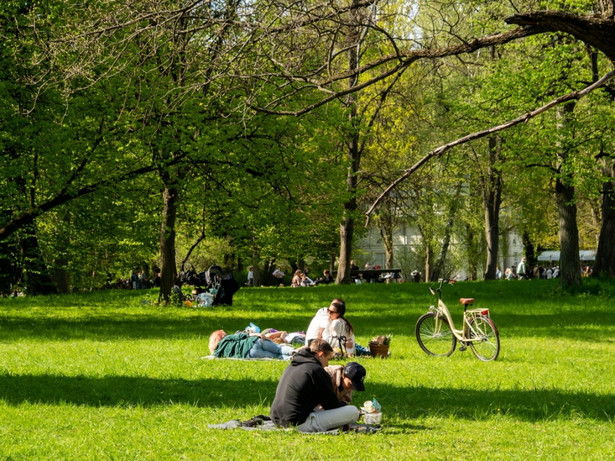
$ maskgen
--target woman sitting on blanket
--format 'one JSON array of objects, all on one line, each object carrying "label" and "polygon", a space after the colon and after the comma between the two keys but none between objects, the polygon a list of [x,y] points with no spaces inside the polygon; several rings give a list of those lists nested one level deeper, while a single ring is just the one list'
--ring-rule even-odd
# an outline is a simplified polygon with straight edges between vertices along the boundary
[{"label": "woman sitting on blanket", "polygon": [[211,353],[216,357],[241,358],[251,358],[255,359],[264,358],[273,358],[277,359],[290,360],[292,352],[296,349],[287,345],[279,345],[269,339],[263,334],[242,332],[229,335],[222,330],[216,330],[211,335],[209,339],[209,348]]},{"label": "woman sitting on blanket", "polygon": [[354,329],[351,323],[344,317],[346,310],[345,302],[340,299],[335,299],[328,309],[328,318],[329,322],[328,326],[323,333],[323,338],[331,345],[338,355],[344,353],[349,357],[355,356],[355,342]]},{"label": "woman sitting on blanket", "polygon": [[330,336],[329,331],[332,318],[329,314],[330,310],[335,310],[338,305],[345,305],[343,300],[339,298],[334,298],[331,302],[329,307],[324,307],[318,310],[310,323],[306,332],[305,345],[309,346],[314,339],[325,339],[326,336]]}]

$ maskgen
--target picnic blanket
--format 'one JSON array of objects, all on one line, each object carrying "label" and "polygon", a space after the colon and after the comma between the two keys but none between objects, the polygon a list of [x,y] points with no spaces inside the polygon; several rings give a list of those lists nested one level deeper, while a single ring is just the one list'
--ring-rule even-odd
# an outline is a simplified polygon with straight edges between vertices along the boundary
[{"label": "picnic blanket", "polygon": [[[269,417],[264,415],[258,415],[246,421],[242,421],[238,419],[234,419],[227,422],[216,424],[211,424],[207,427],[214,429],[223,429],[225,430],[234,429],[272,431],[272,430],[291,431],[295,431],[295,428],[285,428],[277,427]],[[364,424],[355,423],[348,426],[347,430],[334,429],[326,431],[306,433],[299,432],[303,434],[320,434],[337,435],[343,432],[372,433],[380,431],[382,427],[380,425]]]},{"label": "picnic blanket", "polygon": [[269,361],[273,360],[278,361],[284,361],[284,359],[270,358],[252,358],[246,357],[248,358],[232,357],[218,357],[211,355],[207,356],[204,356],[199,359],[204,360],[228,360],[251,361]]}]

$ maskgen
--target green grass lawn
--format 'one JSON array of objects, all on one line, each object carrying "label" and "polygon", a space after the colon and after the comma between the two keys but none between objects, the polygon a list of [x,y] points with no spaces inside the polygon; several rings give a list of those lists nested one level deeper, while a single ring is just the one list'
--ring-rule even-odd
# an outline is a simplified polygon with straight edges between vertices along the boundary
[{"label": "green grass lawn", "polygon": [[[460,283],[444,287],[444,298],[456,320],[462,319],[458,297],[476,297],[478,307],[488,307],[501,335],[501,353],[497,362],[479,362],[469,350],[444,358],[429,357],[421,351],[414,338],[414,323],[434,301],[425,284],[369,285],[338,287],[241,289],[235,296],[233,306],[198,309],[157,307],[155,291],[116,291],[0,300],[0,459],[266,459],[277,460],[338,459],[385,460],[408,459],[615,459],[615,288],[610,284],[591,281],[575,294],[563,294],[554,281]],[[348,318],[353,322],[359,344],[366,345],[373,335],[393,334],[390,359],[359,358],[368,371],[365,393],[355,392],[355,405],[374,397],[383,405],[383,430],[377,434],[306,435],[291,431],[210,430],[207,425],[267,413],[286,362],[260,361],[206,360],[208,334],[218,327],[233,332],[250,324],[292,331],[305,329],[314,312],[338,295],[346,299]]]}]

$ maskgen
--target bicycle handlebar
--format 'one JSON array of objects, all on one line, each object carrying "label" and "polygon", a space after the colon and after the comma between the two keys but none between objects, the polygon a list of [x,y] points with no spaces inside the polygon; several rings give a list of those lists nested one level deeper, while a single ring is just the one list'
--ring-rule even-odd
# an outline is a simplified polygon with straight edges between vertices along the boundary
[{"label": "bicycle handlebar", "polygon": [[[429,287],[429,289],[432,295],[436,295],[436,292],[440,294],[441,296],[442,287],[445,281],[445,279],[441,278],[443,279],[439,279],[439,284],[438,288],[435,288]],[[449,283],[448,279],[447,281],[446,279],[447,283]]]}]

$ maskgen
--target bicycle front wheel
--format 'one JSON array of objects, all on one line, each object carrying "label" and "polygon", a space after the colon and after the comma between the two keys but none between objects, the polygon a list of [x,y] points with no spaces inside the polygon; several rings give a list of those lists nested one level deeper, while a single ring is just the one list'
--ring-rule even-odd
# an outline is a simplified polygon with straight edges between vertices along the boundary
[{"label": "bicycle front wheel", "polygon": [[424,352],[430,355],[439,356],[450,356],[456,348],[456,339],[446,318],[442,317],[438,317],[436,313],[432,312],[428,312],[419,318],[416,324],[415,331],[416,338],[419,345]]},{"label": "bicycle front wheel", "polygon": [[469,334],[471,339],[477,339],[469,342],[469,346],[476,357],[483,361],[489,361],[497,359],[500,349],[499,333],[494,323],[489,317],[480,315],[470,321]]}]

